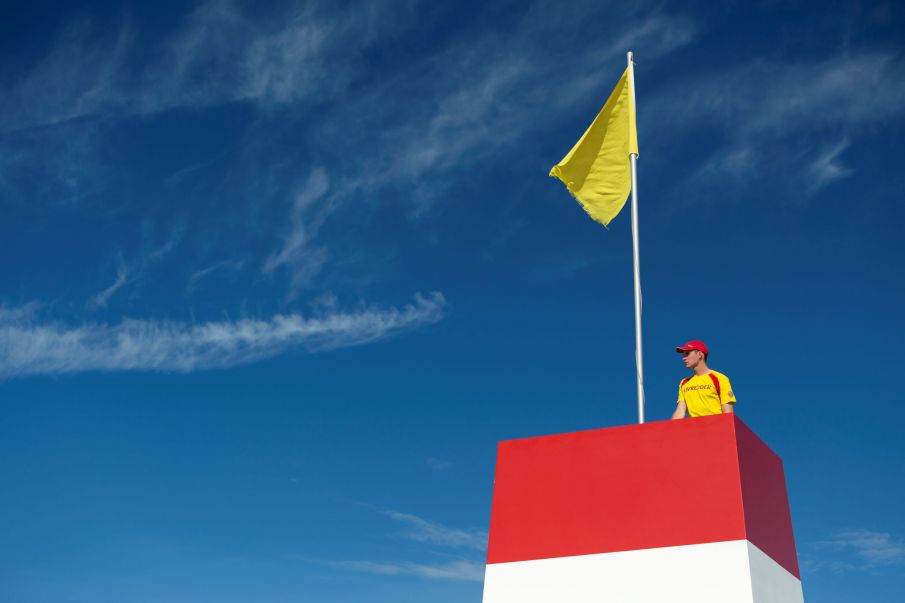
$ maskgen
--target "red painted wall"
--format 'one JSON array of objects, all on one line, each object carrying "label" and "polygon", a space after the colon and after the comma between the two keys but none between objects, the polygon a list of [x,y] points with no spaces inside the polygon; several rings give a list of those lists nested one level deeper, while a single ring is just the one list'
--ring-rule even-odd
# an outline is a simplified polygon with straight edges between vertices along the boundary
[{"label": "red painted wall", "polygon": [[491,518],[488,563],[497,563],[745,539],[752,542],[797,577],[798,570],[781,462],[735,415],[720,415],[506,441],[499,443]]}]

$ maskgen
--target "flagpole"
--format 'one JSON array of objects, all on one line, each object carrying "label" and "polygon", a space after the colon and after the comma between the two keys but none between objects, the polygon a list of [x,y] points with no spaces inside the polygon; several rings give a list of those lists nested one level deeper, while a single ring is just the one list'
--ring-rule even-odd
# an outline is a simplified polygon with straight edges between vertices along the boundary
[{"label": "flagpole", "polygon": [[[638,216],[637,181],[636,162],[638,155],[633,152],[630,156],[631,176],[631,216],[633,251],[634,296],[637,386],[638,420],[639,424],[644,424],[644,408],[645,404],[644,391],[641,316],[642,302],[640,284],[639,237]],[[629,74],[630,93],[633,113],[636,117],[635,106],[634,63],[632,51],[627,53],[627,63]]]}]

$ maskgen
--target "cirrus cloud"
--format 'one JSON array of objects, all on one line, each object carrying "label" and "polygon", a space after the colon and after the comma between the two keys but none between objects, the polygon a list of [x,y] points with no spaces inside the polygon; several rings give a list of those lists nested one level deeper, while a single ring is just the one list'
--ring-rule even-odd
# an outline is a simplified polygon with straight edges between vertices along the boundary
[{"label": "cirrus cloud", "polygon": [[299,348],[311,351],[360,345],[385,338],[401,331],[436,322],[442,318],[446,301],[441,293],[435,292],[427,296],[416,295],[414,302],[400,308],[366,309],[355,312],[335,312],[308,318],[298,313],[277,315],[265,320],[251,319],[193,324],[152,320],[124,320],[115,324],[96,323],[73,326],[55,322],[44,323],[37,320],[34,306],[0,309],[0,378],[44,374],[66,374],[93,371],[157,371],[186,373],[197,370],[223,368],[244,364],[272,356],[292,348]]}]

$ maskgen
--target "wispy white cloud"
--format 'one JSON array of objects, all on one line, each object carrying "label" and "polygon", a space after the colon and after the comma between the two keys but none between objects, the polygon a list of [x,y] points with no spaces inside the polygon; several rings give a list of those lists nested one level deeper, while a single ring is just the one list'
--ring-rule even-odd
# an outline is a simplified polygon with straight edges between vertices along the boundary
[{"label": "wispy white cloud", "polygon": [[753,145],[740,144],[735,147],[731,147],[718,154],[699,168],[695,174],[695,179],[704,182],[714,177],[721,178],[745,179],[752,173],[761,167],[761,161],[756,150]]},{"label": "wispy white cloud", "polygon": [[828,571],[834,574],[841,574],[852,571],[858,570],[858,565],[849,562],[832,559],[823,559],[812,557],[802,554],[799,560],[800,567],[803,573],[808,574],[824,571]]},{"label": "wispy white cloud", "polygon": [[[702,177],[721,177],[745,182],[761,177],[765,170],[772,174],[783,174],[788,181],[796,181],[810,192],[854,173],[838,161],[840,154],[864,132],[905,115],[905,81],[902,61],[890,53],[862,51],[829,58],[785,61],[755,60],[729,70],[699,74],[676,82],[653,98],[640,97],[639,119],[659,135],[649,140],[664,150],[676,140],[699,138],[706,132],[716,144],[691,177],[692,188],[700,186]],[[842,141],[829,147],[820,147],[813,142],[816,138],[840,137]]]},{"label": "wispy white cloud", "polygon": [[206,278],[218,272],[228,272],[241,270],[245,265],[245,261],[240,259],[229,259],[219,261],[193,272],[189,277],[186,286],[186,293],[189,294],[197,290]]},{"label": "wispy white cloud", "polygon": [[443,471],[452,467],[452,463],[449,461],[443,460],[433,457],[428,457],[424,462],[432,469],[438,471]]},{"label": "wispy white cloud", "polygon": [[263,265],[264,272],[269,274],[281,267],[288,267],[290,271],[290,291],[294,291],[300,286],[307,283],[320,271],[327,259],[325,248],[313,248],[309,245],[331,210],[331,203],[318,203],[329,191],[329,180],[325,171],[321,166],[312,170],[306,182],[296,194],[290,212],[289,224],[280,249],[268,256]]},{"label": "wispy white cloud", "polygon": [[715,123],[730,129],[730,133],[742,137],[793,135],[821,126],[877,124],[902,113],[905,96],[905,82],[898,76],[903,67],[892,53],[863,52],[822,59],[784,61],[754,60],[728,70],[699,72],[673,84],[667,92],[651,99],[639,98],[640,108],[657,127],[683,128]]},{"label": "wispy white cloud", "polygon": [[657,58],[667,53],[687,45],[692,42],[700,34],[701,28],[700,24],[690,17],[678,14],[666,14],[656,10],[643,16],[637,15],[634,19],[627,21],[632,24],[607,48],[607,55],[616,55],[633,49],[640,52],[645,61]]},{"label": "wispy white cloud", "polygon": [[824,148],[809,166],[808,169],[812,178],[812,183],[811,188],[814,190],[834,181],[851,176],[855,172],[851,169],[847,168],[838,161],[839,157],[849,144],[848,139],[843,139],[837,143]]},{"label": "wispy white cloud", "polygon": [[118,256],[117,274],[113,283],[108,287],[96,294],[90,301],[90,305],[94,307],[101,308],[106,307],[109,300],[112,296],[126,284],[129,274],[129,269],[125,264],[121,256]]},{"label": "wispy white cloud", "polygon": [[[765,129],[792,133],[808,129],[818,124],[855,126],[880,123],[893,116],[902,114],[905,97],[905,84],[900,76],[902,67],[893,53],[863,52],[823,60],[751,65],[746,72],[753,79],[740,92],[752,93],[749,102],[751,120],[743,122],[745,128],[751,132]],[[759,93],[754,90],[757,85],[764,86]]]},{"label": "wispy white cloud", "polygon": [[254,101],[266,104],[278,104],[296,101],[319,92],[326,93],[325,88],[342,89],[348,72],[337,69],[332,80],[328,79],[329,71],[323,61],[324,55],[339,44],[346,43],[352,52],[356,47],[355,31],[346,31],[343,26],[350,22],[334,15],[329,17],[307,8],[271,22],[252,18],[235,2],[209,1],[201,4],[187,16],[179,28],[162,45],[141,82],[132,92],[136,95],[141,112],[148,113],[180,106],[205,106],[237,101]]},{"label": "wispy white cloud", "polygon": [[447,183],[457,174],[493,157],[507,147],[544,127],[536,115],[560,115],[600,86],[598,70],[626,51],[611,41],[617,34],[626,43],[637,43],[648,60],[693,41],[700,30],[692,19],[658,10],[626,11],[623,23],[608,21],[594,32],[601,42],[590,44],[573,55],[555,42],[569,24],[552,20],[543,2],[532,4],[504,35],[497,31],[457,37],[425,56],[412,56],[391,76],[357,90],[355,96],[332,108],[311,138],[330,146],[328,155],[343,157],[342,163],[312,168],[304,184],[291,194],[294,198],[280,244],[265,260],[261,269],[269,276],[280,272],[289,276],[289,300],[321,273],[331,258],[327,246],[318,238],[322,226],[337,213],[353,204],[368,212],[367,200],[379,198],[382,191],[391,190],[413,217],[425,214],[443,195]]},{"label": "wispy white cloud", "polygon": [[[504,35],[494,29],[479,37],[466,37],[412,65],[412,80],[405,85],[413,90],[412,98],[425,100],[410,107],[419,118],[383,128],[377,151],[367,164],[371,174],[376,170],[384,179],[418,183],[429,176],[431,187],[438,187],[438,177],[452,170],[462,170],[493,157],[496,153],[544,127],[539,114],[554,119],[595,93],[606,95],[599,76],[602,68],[612,69],[613,62],[622,58],[626,50],[634,45],[649,60],[693,41],[699,30],[693,19],[645,8],[623,12],[615,8],[611,19],[595,22],[595,38],[601,41],[580,47],[558,43],[564,27],[573,28],[552,17],[549,5],[542,2],[532,4],[521,19],[517,19]],[[398,94],[398,82],[390,82],[386,87],[373,89],[364,102],[370,105],[392,107],[390,96]],[[414,202],[432,201],[423,188],[413,195]],[[585,6],[592,14],[595,7]]]},{"label": "wispy white cloud", "polygon": [[[498,32],[462,37],[423,57],[411,57],[399,73],[359,90],[353,98],[333,108],[313,139],[329,141],[331,154],[343,156],[341,164],[329,168],[315,166],[294,196],[282,242],[264,261],[263,272],[270,275],[284,268],[290,279],[290,296],[320,273],[329,260],[328,249],[317,241],[320,227],[337,212],[354,203],[368,211],[364,201],[391,187],[402,187],[403,193],[397,196],[416,217],[429,210],[442,194],[451,175],[493,157],[496,153],[542,127],[535,116],[561,112],[600,84],[599,78],[587,76],[625,50],[603,42],[591,45],[576,56],[566,58],[554,43],[536,44],[559,32],[541,3],[532,6],[501,40]],[[648,49],[648,58],[690,42],[698,33],[691,19],[656,12],[632,16],[629,27],[609,27]],[[557,80],[558,94],[550,95],[551,82]],[[570,73],[563,76],[563,64],[570,65]]]},{"label": "wispy white cloud", "polygon": [[[388,576],[409,575],[432,579],[467,581],[483,581],[484,565],[482,561],[458,558],[451,560],[446,559],[436,562],[426,562],[354,560],[346,560],[333,563],[334,566],[355,571]],[[413,541],[436,547],[485,551],[487,544],[487,533],[479,530],[466,530],[445,526],[408,513],[371,507],[375,511],[407,527],[405,537]]]},{"label": "wispy white cloud", "polygon": [[231,322],[211,322],[196,324],[143,320],[126,320],[116,324],[88,324],[76,326],[39,322],[35,306],[3,309],[0,313],[0,377],[46,374],[61,374],[91,371],[161,371],[184,372],[240,365],[271,356],[291,348],[314,350],[352,346],[373,342],[404,330],[435,322],[442,319],[445,303],[442,293],[425,296],[418,295],[413,303],[400,308],[370,309],[345,313],[338,312],[307,318],[299,314],[277,315],[267,320],[244,319]]},{"label": "wispy white cloud", "polygon": [[112,297],[128,285],[138,284],[144,279],[149,269],[155,264],[159,263],[175,251],[182,237],[185,227],[181,224],[177,224],[171,231],[166,241],[158,247],[149,249],[140,253],[137,258],[128,263],[124,259],[121,253],[116,253],[117,273],[113,283],[92,297],[87,306],[95,309],[107,307],[108,303]]},{"label": "wispy white cloud", "polygon": [[345,38],[339,24],[312,21],[295,22],[268,35],[256,37],[249,45],[241,64],[247,75],[241,83],[239,93],[243,98],[258,99],[268,99],[276,104],[294,101],[301,95],[308,95],[319,89],[323,90],[329,70],[322,60],[322,54],[331,43],[331,38]]},{"label": "wispy white cloud", "polygon": [[7,77],[11,81],[0,101],[0,131],[11,131],[45,125],[51,125],[125,105],[128,100],[124,89],[128,55],[136,40],[133,32],[127,24],[113,31],[102,31],[88,20],[80,19],[68,23],[45,56],[19,77]]},{"label": "wispy white cloud", "polygon": [[482,551],[486,550],[489,535],[485,531],[473,530],[467,530],[447,527],[435,522],[429,521],[415,515],[391,510],[382,510],[381,512],[390,518],[405,525],[409,528],[406,534],[407,538],[420,542],[455,548],[470,548]]},{"label": "wispy white cloud", "polygon": [[154,263],[160,261],[168,256],[175,251],[182,239],[185,229],[185,225],[181,223],[177,223],[174,227],[171,228],[167,240],[159,246],[148,251],[144,258],[145,263]]},{"label": "wispy white cloud", "polygon": [[354,571],[387,576],[394,576],[407,575],[430,579],[477,582],[483,581],[485,568],[483,564],[471,561],[455,560],[432,564],[420,563],[394,563],[367,561],[342,561],[332,564],[338,567]]},{"label": "wispy white cloud", "polygon": [[905,564],[905,541],[894,538],[891,534],[863,529],[836,532],[830,539],[817,544],[822,547],[831,550],[850,554],[858,564],[836,561],[834,567],[841,569],[873,569],[884,566]]},{"label": "wispy white cloud", "polygon": [[[4,135],[0,132],[0,195],[5,203],[25,206],[50,205],[63,208],[90,205],[89,201],[110,187],[115,178],[103,161],[103,129],[96,123],[67,123],[56,127],[30,130]],[[10,116],[0,111],[0,131],[4,117]],[[106,208],[94,207],[96,211],[103,212]],[[4,103],[0,95],[0,109]]]},{"label": "wispy white cloud", "polygon": [[356,53],[408,23],[408,19],[388,18],[375,10],[329,11],[315,1],[300,8],[276,9],[274,19],[256,17],[232,0],[207,0],[187,14],[176,29],[162,40],[150,45],[127,20],[117,28],[101,28],[89,19],[74,20],[61,32],[44,57],[19,77],[13,77],[0,102],[0,132],[53,124],[77,118],[105,114],[148,114],[179,107],[202,107],[247,100],[268,107],[315,97],[322,101],[344,90],[355,74]]}]

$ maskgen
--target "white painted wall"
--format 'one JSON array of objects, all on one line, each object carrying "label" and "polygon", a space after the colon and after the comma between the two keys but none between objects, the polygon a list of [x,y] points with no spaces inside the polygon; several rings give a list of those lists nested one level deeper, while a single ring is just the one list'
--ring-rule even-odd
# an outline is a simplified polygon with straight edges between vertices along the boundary
[{"label": "white painted wall", "polygon": [[650,549],[488,565],[486,569],[483,603],[803,603],[800,581],[746,540]]},{"label": "white painted wall", "polygon": [[753,544],[747,542],[752,581],[754,603],[803,603],[803,594],[801,582]]}]

